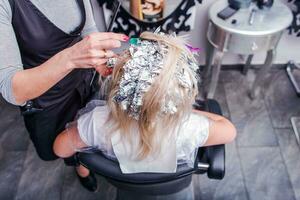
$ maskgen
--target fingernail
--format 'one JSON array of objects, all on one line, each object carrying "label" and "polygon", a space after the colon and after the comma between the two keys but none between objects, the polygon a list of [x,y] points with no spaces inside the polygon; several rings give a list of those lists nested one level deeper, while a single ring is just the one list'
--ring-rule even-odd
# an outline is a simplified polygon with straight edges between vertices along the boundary
[{"label": "fingernail", "polygon": [[123,37],[123,41],[127,42],[129,39],[129,37],[125,35]]}]

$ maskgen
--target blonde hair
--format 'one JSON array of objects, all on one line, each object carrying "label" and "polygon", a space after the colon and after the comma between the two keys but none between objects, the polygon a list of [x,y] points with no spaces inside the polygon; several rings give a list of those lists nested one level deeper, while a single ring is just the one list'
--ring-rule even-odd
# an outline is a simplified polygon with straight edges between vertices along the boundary
[{"label": "blonde hair", "polygon": [[[178,126],[183,119],[191,113],[192,105],[198,90],[197,89],[197,81],[195,72],[191,70],[187,63],[180,58],[183,53],[195,62],[195,59],[190,51],[186,48],[184,39],[177,37],[170,37],[166,35],[160,35],[148,32],[143,32],[139,38],[153,40],[159,43],[164,43],[168,48],[168,53],[164,60],[164,65],[160,75],[156,78],[148,91],[143,95],[143,104],[141,108],[138,121],[129,116],[127,112],[122,109],[119,104],[114,101],[113,98],[116,94],[119,88],[120,80],[124,72],[123,65],[130,59],[130,55],[125,53],[114,68],[110,84],[110,90],[108,98],[108,105],[110,109],[110,112],[108,120],[112,126],[111,132],[118,130],[121,134],[122,137],[131,141],[130,129],[135,125],[137,125],[139,134],[139,152],[137,152],[137,159],[143,159],[150,153],[160,149],[160,145],[159,141],[155,140],[155,137],[163,137],[169,133],[174,134],[174,128]],[[175,77],[175,72],[178,70],[184,70],[188,75],[189,80],[192,84],[192,91],[179,85],[178,81]],[[163,100],[171,100],[176,103],[177,111],[175,114],[162,114],[161,111]]]}]

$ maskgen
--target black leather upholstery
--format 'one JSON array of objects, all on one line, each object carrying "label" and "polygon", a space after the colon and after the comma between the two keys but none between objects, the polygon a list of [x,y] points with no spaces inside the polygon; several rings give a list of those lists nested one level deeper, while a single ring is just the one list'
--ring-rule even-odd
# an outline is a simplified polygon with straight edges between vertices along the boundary
[{"label": "black leather upholstery", "polygon": [[[223,179],[225,172],[225,145],[217,145],[215,146],[199,148],[197,157],[195,163],[195,167],[191,168],[186,165],[178,165],[176,173],[146,173],[126,174],[122,174],[118,162],[109,159],[103,156],[101,152],[87,153],[78,153],[77,157],[80,163],[105,178],[119,189],[123,190],[134,191],[134,192],[152,195],[159,195],[175,193],[183,189],[189,185],[192,179],[192,174],[200,174],[207,173],[209,178],[216,179]],[[214,100],[209,100],[205,102],[197,102],[195,106],[196,109],[206,110],[218,114],[222,114],[219,104]],[[209,165],[208,169],[199,169],[197,165],[199,162]]]},{"label": "black leather upholstery", "polygon": [[80,163],[95,172],[107,178],[109,178],[126,183],[139,184],[148,184],[165,182],[173,180],[179,178],[187,176],[195,172],[195,168],[191,168],[186,165],[181,165],[177,167],[177,173],[146,173],[124,174],[122,173],[117,162],[111,160],[102,155],[100,151],[96,153],[79,153],[78,156]]}]

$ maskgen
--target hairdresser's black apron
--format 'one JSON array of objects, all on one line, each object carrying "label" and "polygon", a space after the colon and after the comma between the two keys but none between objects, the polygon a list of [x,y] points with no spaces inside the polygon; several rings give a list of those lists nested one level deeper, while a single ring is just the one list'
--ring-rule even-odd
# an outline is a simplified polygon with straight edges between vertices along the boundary
[{"label": "hairdresser's black apron", "polygon": [[[62,131],[67,123],[73,120],[76,113],[86,102],[91,93],[89,83],[92,76],[92,70],[74,70],[63,79],[45,93],[36,99],[32,100],[33,104],[34,112],[25,112],[24,118],[26,127],[35,146],[39,156],[44,160],[52,160],[57,158],[54,154],[52,150],[53,143],[58,133]],[[20,50],[24,69],[29,69],[40,65],[59,52],[81,40],[81,32],[85,24],[86,17],[83,0],[76,0],[80,8],[82,19],[81,24],[73,31],[69,34],[65,33],[48,20],[45,15],[38,10],[29,0],[10,0],[13,13],[12,23],[16,36]],[[24,106],[21,110],[25,110]]]}]

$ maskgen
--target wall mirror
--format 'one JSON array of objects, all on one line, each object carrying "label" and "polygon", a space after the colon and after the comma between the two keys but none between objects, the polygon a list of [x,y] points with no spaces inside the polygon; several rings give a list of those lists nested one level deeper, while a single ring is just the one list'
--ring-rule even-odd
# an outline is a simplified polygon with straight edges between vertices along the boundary
[{"label": "wall mirror", "polygon": [[[146,0],[121,0],[121,6],[112,29],[115,32],[121,32],[126,34],[130,36],[135,36],[139,35],[142,31],[153,31],[159,26],[163,32],[174,32],[178,33],[181,31],[190,31],[193,27],[195,19],[196,9],[196,5],[201,4],[203,0],[148,0],[146,3]],[[108,23],[110,18],[112,15],[113,4],[118,0],[98,0],[100,6],[102,7],[106,23]],[[137,5],[132,3],[141,2],[144,4]],[[144,13],[141,13],[143,7],[144,9]]]},{"label": "wall mirror", "polygon": [[124,0],[120,3],[122,3],[122,7],[133,17],[139,20],[146,22],[156,22],[161,20],[172,14],[173,11],[179,6],[182,1],[183,0]]}]

